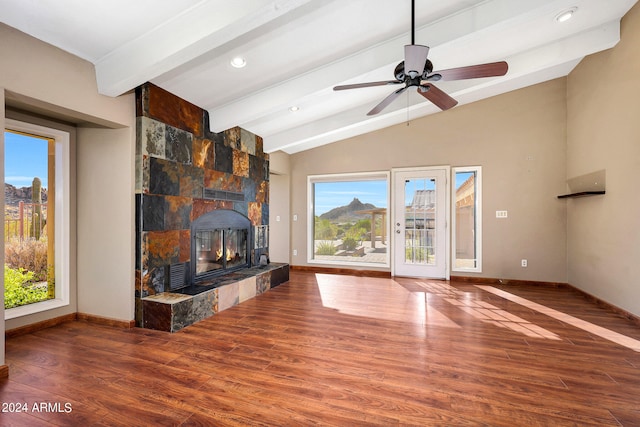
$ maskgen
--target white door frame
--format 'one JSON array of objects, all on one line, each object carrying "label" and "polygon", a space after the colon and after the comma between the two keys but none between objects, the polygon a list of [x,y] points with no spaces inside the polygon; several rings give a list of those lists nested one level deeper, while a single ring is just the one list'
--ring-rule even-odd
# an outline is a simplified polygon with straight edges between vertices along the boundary
[{"label": "white door frame", "polygon": [[[445,280],[450,280],[450,270],[451,234],[450,230],[451,200],[450,182],[451,178],[451,166],[447,165],[441,166],[416,167],[402,168],[392,168],[391,173],[391,205],[390,203],[391,218],[390,233],[395,234],[395,225],[399,215],[404,215],[404,212],[397,212],[396,205],[398,195],[395,190],[396,186],[396,177],[399,172],[423,172],[437,170],[445,170],[445,188],[441,189],[445,192],[445,204],[444,208],[445,222],[445,248],[444,252],[445,262]],[[395,239],[389,236],[390,247],[391,271],[392,276],[395,276],[396,264],[395,249],[391,246],[395,244]]]}]

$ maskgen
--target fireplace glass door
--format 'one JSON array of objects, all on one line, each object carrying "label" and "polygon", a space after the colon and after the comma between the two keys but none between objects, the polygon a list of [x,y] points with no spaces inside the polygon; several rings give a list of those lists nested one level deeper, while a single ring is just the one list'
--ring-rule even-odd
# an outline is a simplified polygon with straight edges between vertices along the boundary
[{"label": "fireplace glass door", "polygon": [[220,229],[196,231],[195,235],[196,269],[196,276],[208,275],[212,273],[219,272],[237,267],[244,266],[248,263],[247,241],[248,235],[248,229]]}]

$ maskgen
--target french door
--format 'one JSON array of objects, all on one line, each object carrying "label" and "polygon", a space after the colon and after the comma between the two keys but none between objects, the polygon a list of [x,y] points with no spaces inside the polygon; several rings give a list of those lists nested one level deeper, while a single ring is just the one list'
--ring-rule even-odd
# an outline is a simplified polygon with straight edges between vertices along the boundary
[{"label": "french door", "polygon": [[447,177],[449,173],[449,167],[432,168],[392,169],[393,207],[393,222],[392,226],[393,240],[393,257],[392,274],[398,276],[420,277],[448,279],[448,235],[447,231],[448,203]]}]

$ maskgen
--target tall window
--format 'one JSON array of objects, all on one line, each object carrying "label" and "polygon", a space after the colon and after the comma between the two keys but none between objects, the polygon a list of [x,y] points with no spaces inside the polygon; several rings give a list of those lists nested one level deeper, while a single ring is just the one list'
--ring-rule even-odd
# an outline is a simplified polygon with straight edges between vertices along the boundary
[{"label": "tall window", "polygon": [[453,271],[482,272],[481,245],[481,210],[481,167],[458,167],[452,169],[454,185],[452,199],[455,204],[453,219]]},{"label": "tall window", "polygon": [[68,243],[64,244],[64,237],[68,230],[68,209],[69,203],[68,178],[69,136],[67,132],[12,120],[7,120],[4,134],[5,146],[5,213],[4,217],[5,237],[4,245],[5,257],[4,274],[5,318],[12,318],[68,304]]},{"label": "tall window", "polygon": [[308,217],[309,231],[308,261],[317,263],[371,266],[389,266],[388,216],[389,177],[387,172],[371,173],[309,176],[308,181],[308,198],[310,205]]}]

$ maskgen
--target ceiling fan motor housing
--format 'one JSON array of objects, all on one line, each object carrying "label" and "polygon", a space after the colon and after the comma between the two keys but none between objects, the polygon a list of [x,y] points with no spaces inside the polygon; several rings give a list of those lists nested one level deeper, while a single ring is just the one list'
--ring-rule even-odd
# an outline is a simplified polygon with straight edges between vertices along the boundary
[{"label": "ceiling fan motor housing", "polygon": [[[394,68],[394,75],[397,81],[404,81],[407,76],[404,72],[404,61],[402,61]],[[433,71],[433,65],[431,61],[427,58],[421,77],[422,79],[426,79],[429,74]]]}]

